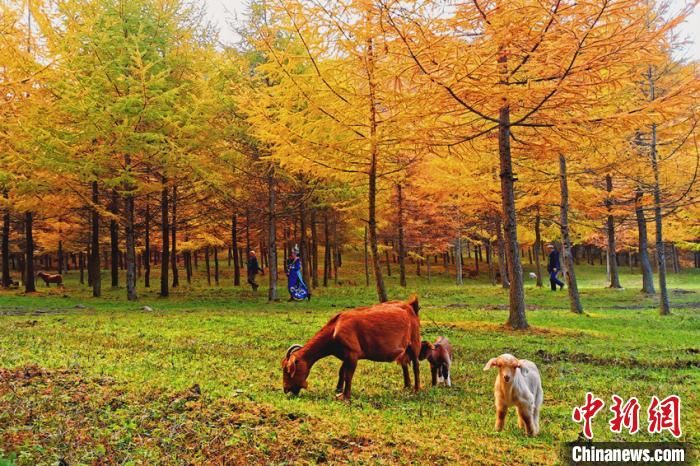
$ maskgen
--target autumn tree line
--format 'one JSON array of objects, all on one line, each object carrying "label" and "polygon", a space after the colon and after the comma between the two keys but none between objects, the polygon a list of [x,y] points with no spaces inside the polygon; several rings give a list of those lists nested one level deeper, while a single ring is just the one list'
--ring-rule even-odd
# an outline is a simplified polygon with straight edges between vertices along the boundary
[{"label": "autumn tree line", "polygon": [[243,20],[231,25],[242,38],[238,44],[222,45],[199,4],[175,0],[33,0],[2,3],[0,63],[0,180],[2,219],[2,285],[12,286],[12,270],[22,273],[24,290],[34,292],[37,269],[76,270],[100,297],[103,269],[109,268],[110,287],[125,285],[128,300],[138,299],[138,287],[159,287],[162,297],[187,280],[203,261],[209,283],[218,284],[223,260],[232,270],[233,285],[239,286],[248,251],[257,250],[269,275],[268,299],[276,301],[279,276],[292,247],[299,246],[307,280],[314,287],[336,282],[344,251],[355,251],[364,261],[366,285],[372,283],[381,302],[388,298],[383,276],[396,273],[405,287],[408,265],[429,279],[434,267],[452,268],[458,284],[482,270],[509,290],[509,326],[526,328],[523,262],[533,264],[541,287],[547,241],[559,244],[572,312],[583,312],[574,269],[581,261],[607,263],[610,287],[622,287],[618,269],[623,264],[642,271],[644,294],[660,293],[660,313],[671,313],[666,270],[678,271],[685,260],[698,265],[698,63],[683,58],[683,41],[675,29],[692,10],[673,12],[663,3],[626,0],[433,2],[289,0],[251,1]]}]

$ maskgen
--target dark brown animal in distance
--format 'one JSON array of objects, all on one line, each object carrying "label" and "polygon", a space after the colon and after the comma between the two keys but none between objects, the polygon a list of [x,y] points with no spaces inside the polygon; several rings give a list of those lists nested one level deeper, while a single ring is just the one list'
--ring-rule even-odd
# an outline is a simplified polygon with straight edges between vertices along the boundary
[{"label": "dark brown animal in distance", "polygon": [[60,286],[64,286],[63,285],[62,275],[58,274],[51,274],[41,271],[36,274],[40,278],[44,281],[47,287],[49,287],[51,283],[55,283]]},{"label": "dark brown animal in distance", "polygon": [[421,344],[418,296],[413,295],[406,301],[392,301],[367,307],[361,307],[336,314],[304,345],[292,345],[287,351],[282,361],[284,392],[297,395],[302,388],[308,388],[307,379],[312,366],[320,359],[330,356],[334,356],[343,361],[339,371],[339,376],[336,389],[338,399],[350,400],[352,380],[359,359],[365,359],[380,362],[397,362],[402,366],[405,388],[411,387],[407,363],[412,362],[415,383],[413,388],[417,391],[420,387],[418,358]]}]

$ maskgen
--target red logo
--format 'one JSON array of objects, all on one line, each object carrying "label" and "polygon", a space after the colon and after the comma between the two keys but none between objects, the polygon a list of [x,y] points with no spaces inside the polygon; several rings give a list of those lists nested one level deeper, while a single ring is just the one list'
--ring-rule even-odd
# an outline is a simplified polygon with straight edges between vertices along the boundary
[{"label": "red logo", "polygon": [[597,398],[589,391],[586,395],[586,402],[583,406],[575,407],[572,414],[572,418],[575,422],[579,423],[583,422],[583,432],[585,437],[589,439],[593,439],[592,426],[592,420],[600,410],[604,407],[605,403],[601,399]]}]

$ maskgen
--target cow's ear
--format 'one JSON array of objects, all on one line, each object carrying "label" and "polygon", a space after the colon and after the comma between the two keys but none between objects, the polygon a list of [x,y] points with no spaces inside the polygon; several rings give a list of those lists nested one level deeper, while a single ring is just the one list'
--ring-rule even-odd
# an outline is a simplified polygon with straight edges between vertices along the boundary
[{"label": "cow's ear", "polygon": [[500,364],[497,358],[491,358],[484,367],[483,370],[486,371],[490,369],[492,367],[498,367],[501,365]]},{"label": "cow's ear", "polygon": [[420,308],[417,294],[412,294],[409,298],[407,302],[413,309],[415,314],[418,315]]},{"label": "cow's ear", "polygon": [[294,375],[296,371],[296,358],[293,354],[287,362],[286,369],[290,377],[294,377]]}]

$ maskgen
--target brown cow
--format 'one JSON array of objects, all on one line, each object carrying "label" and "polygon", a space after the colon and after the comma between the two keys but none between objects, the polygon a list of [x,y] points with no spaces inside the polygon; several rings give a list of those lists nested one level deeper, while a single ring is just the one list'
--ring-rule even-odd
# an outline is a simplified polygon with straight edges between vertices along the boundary
[{"label": "brown cow", "polygon": [[41,271],[36,274],[40,278],[44,281],[47,287],[49,287],[51,283],[55,283],[59,285],[59,286],[63,286],[62,275],[58,274],[51,274]]},{"label": "brown cow", "polygon": [[282,361],[283,375],[283,388],[285,393],[291,392],[296,395],[304,388],[308,387],[306,380],[313,365],[320,359],[330,356],[334,356],[342,360],[336,392],[341,399],[350,400],[352,379],[359,359],[366,359],[379,362],[396,362],[402,365],[405,388],[411,387],[407,363],[412,362],[415,382],[414,387],[416,391],[420,389],[418,356],[421,348],[419,310],[418,296],[412,295],[407,302],[393,301],[347,311],[336,315],[304,345],[291,345]]}]

